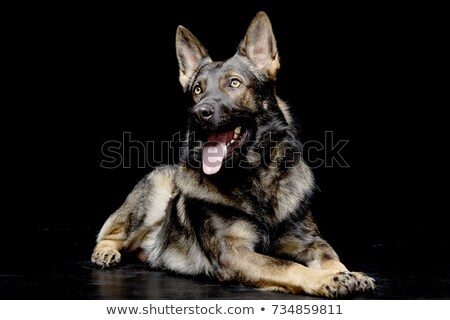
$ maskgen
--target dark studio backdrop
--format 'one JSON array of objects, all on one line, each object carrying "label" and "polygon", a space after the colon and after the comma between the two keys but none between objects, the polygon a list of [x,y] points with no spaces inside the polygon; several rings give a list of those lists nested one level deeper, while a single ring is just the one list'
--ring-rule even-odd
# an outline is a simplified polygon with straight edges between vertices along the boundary
[{"label": "dark studio backdrop", "polygon": [[[427,262],[440,256],[448,241],[441,213],[426,201],[423,180],[428,166],[418,159],[420,145],[426,140],[419,128],[419,118],[411,106],[419,101],[417,83],[421,69],[419,48],[427,45],[427,39],[421,35],[421,21],[411,21],[399,8],[339,7],[296,7],[277,1],[252,5],[246,2],[226,3],[223,8],[210,8],[199,2],[175,4],[158,8],[106,7],[62,8],[55,14],[45,14],[24,32],[22,56],[29,73],[26,82],[33,84],[26,94],[31,110],[20,115],[18,119],[27,118],[18,128],[26,137],[24,155],[17,158],[26,177],[20,181],[18,209],[11,215],[15,222],[10,240],[25,224],[26,256],[21,245],[9,244],[12,258],[1,267],[9,270],[28,269],[29,261],[49,261],[79,257],[88,261],[95,242],[95,236],[110,213],[117,209],[136,183],[159,161],[173,161],[162,142],[172,140],[175,133],[184,131],[186,114],[190,101],[184,97],[178,79],[178,67],[175,52],[175,30],[180,24],[188,28],[204,45],[213,59],[222,60],[233,55],[251,20],[260,9],[266,11],[272,22],[281,60],[277,89],[278,95],[290,105],[299,125],[301,140],[331,145],[327,131],[332,133],[334,146],[341,140],[349,141],[339,152],[349,167],[344,168],[320,151],[312,151],[310,160],[326,159],[332,165],[313,168],[318,188],[313,199],[311,208],[322,233],[341,255],[344,262],[361,261],[376,265],[378,259],[419,269],[432,268]],[[124,167],[104,168],[100,164],[106,159],[101,146],[108,141],[125,142]],[[140,169],[137,152],[147,142],[156,146]]]}]

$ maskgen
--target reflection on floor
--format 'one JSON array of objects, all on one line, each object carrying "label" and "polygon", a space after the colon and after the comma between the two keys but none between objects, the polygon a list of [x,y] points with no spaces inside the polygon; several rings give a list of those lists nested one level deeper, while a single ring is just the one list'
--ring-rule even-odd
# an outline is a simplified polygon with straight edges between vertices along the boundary
[{"label": "reflection on floor", "polygon": [[[164,299],[184,299],[188,300],[217,299],[256,299],[260,300],[315,299],[309,296],[267,292],[234,284],[220,284],[206,278],[192,278],[179,276],[162,271],[148,270],[141,264],[126,262],[117,268],[104,270],[93,267],[89,261],[92,237],[66,237],[67,241],[59,234],[51,232],[45,235],[39,235],[40,247],[43,251],[28,252],[26,259],[15,252],[10,252],[7,260],[2,262],[0,269],[0,299],[147,299],[151,300]],[[450,299],[450,268],[448,262],[431,266],[413,262],[414,258],[406,244],[381,244],[358,251],[359,255],[341,253],[341,258],[351,269],[365,272],[376,279],[377,288],[373,294],[349,297],[355,299]],[[64,240],[55,243],[55,237]]]}]

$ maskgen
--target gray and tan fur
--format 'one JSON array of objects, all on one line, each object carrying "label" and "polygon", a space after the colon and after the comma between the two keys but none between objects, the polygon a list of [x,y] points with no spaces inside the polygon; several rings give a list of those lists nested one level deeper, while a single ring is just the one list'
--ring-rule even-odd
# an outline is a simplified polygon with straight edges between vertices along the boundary
[{"label": "gray and tan fur", "polygon": [[[119,263],[124,252],[139,251],[142,259],[152,268],[164,269],[186,275],[207,275],[220,281],[237,281],[245,285],[270,290],[327,297],[342,297],[353,292],[366,292],[374,289],[374,280],[362,273],[348,271],[332,248],[321,236],[307,207],[314,185],[312,173],[301,157],[301,144],[298,140],[289,108],[275,93],[275,78],[280,65],[277,47],[271,24],[266,14],[260,11],[253,20],[235,56],[223,62],[213,62],[199,41],[186,29],[180,26],[177,31],[176,46],[180,72],[179,80],[185,92],[193,96],[193,105],[189,113],[186,149],[180,165],[156,168],[138,183],[120,208],[109,217],[100,231],[92,257],[93,262],[102,267],[110,267]],[[220,169],[208,167],[205,157],[208,143],[213,143],[215,147],[224,146],[225,154],[219,156]],[[213,137],[223,142],[213,142]]]}]

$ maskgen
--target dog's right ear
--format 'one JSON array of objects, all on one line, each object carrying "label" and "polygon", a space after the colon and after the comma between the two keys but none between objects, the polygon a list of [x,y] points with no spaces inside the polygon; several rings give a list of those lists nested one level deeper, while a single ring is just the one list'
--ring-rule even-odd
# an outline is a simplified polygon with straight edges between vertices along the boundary
[{"label": "dog's right ear", "polygon": [[279,57],[275,38],[270,20],[266,13],[261,11],[255,17],[252,21],[243,40],[239,46],[238,53],[246,57],[252,61],[259,70],[267,74],[270,78],[275,79],[276,74],[280,66]]},{"label": "dog's right ear", "polygon": [[204,64],[212,61],[206,50],[197,38],[187,29],[182,26],[177,27],[176,40],[176,52],[179,65],[179,80],[185,92],[186,91],[192,78],[200,67]]}]

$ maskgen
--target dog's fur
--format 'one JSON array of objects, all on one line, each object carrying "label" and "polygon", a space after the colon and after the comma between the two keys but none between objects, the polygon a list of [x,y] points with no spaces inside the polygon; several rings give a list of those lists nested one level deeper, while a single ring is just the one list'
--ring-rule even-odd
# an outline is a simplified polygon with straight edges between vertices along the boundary
[{"label": "dog's fur", "polygon": [[109,217],[100,231],[92,257],[94,263],[103,267],[109,267],[121,262],[121,253],[140,250],[142,259],[152,268],[161,268],[187,275],[205,274],[220,281],[237,281],[246,285],[271,290],[331,297],[341,297],[353,292],[373,291],[374,280],[362,273],[348,271],[329,244],[322,238],[307,208],[307,202],[313,190],[313,175],[301,157],[301,145],[296,136],[295,127],[287,104],[275,95],[275,78],[280,65],[276,43],[269,18],[264,12],[259,12],[253,20],[235,55],[224,62],[213,62],[200,42],[183,26],[178,27],[176,35],[176,48],[180,71],[179,79],[184,91],[193,96],[194,102],[190,112],[186,146],[180,165],[157,168],[139,182],[120,208]]}]

